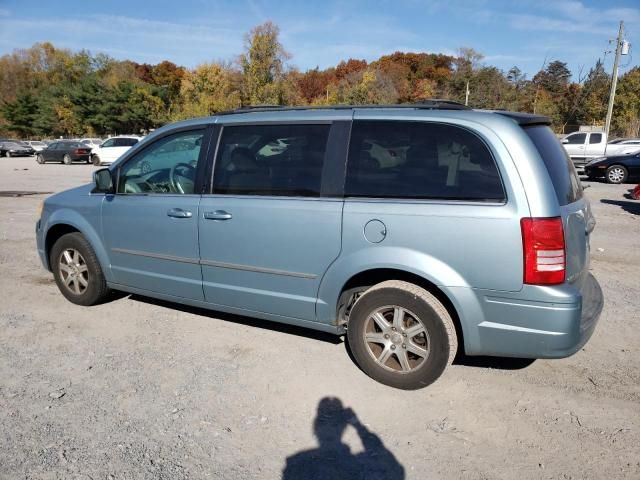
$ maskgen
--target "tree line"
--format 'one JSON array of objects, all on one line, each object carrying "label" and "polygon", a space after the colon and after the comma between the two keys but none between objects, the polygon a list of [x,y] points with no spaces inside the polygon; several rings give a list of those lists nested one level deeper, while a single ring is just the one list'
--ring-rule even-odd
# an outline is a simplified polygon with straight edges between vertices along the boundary
[{"label": "tree line", "polygon": [[[15,135],[25,138],[133,133],[149,130],[175,120],[208,115],[246,105],[309,105],[413,103],[432,98],[443,98],[464,102],[468,85],[470,106],[477,108],[503,109],[537,113],[549,116],[557,133],[563,133],[582,125],[602,125],[605,118],[611,78],[599,60],[587,71],[572,75],[565,62],[553,59],[530,79],[516,66],[505,72],[483,62],[483,55],[471,48],[460,48],[456,55],[396,52],[371,62],[350,58],[330,68],[301,71],[287,64],[291,58],[279,40],[279,29],[274,23],[267,22],[252,29],[245,37],[244,51],[235,60],[205,63],[191,69],[166,61],[153,65],[126,60],[118,60],[101,53],[94,55],[87,51],[73,52],[45,42],[0,57],[0,135]],[[619,78],[611,133],[621,136],[640,136],[640,67],[634,67]]]}]

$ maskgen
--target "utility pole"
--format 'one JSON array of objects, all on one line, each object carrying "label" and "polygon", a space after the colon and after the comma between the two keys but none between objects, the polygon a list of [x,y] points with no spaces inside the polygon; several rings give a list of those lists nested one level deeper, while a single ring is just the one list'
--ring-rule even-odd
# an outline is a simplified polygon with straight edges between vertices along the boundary
[{"label": "utility pole", "polygon": [[605,133],[608,139],[611,121],[618,76],[618,71],[619,61],[623,44],[624,28],[624,22],[620,20],[619,33],[616,41],[615,60],[614,58],[613,72],[608,107],[605,124]]},{"label": "utility pole", "polygon": [[469,80],[467,80],[466,85],[466,92],[465,101],[465,105],[468,106],[469,96],[470,92],[469,87]]}]

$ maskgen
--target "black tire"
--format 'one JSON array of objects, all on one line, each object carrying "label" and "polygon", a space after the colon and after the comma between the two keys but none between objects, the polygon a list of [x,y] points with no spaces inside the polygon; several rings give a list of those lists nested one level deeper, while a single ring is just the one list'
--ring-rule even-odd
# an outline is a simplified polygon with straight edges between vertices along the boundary
[{"label": "black tire", "polygon": [[[449,313],[440,301],[430,293],[419,286],[403,281],[392,280],[380,283],[367,290],[357,301],[351,310],[347,330],[347,337],[352,354],[359,367],[369,376],[379,382],[399,389],[412,390],[428,386],[440,377],[448,365],[452,363],[457,352],[458,344],[454,323]],[[405,321],[413,323],[395,331],[390,340],[383,340],[387,346],[377,345],[380,351],[379,360],[388,349],[396,348],[383,366],[374,356],[376,343],[365,341],[365,332],[377,335],[384,334],[385,330],[378,331],[366,330],[372,327],[379,328],[372,316],[376,310],[395,307],[401,307],[405,312]],[[415,346],[413,339],[402,338],[407,336],[405,332],[421,323],[425,331],[424,335],[426,358],[421,359],[405,347],[410,343]],[[400,359],[401,348],[404,356],[411,355],[413,364],[409,370],[403,372]]]},{"label": "black tire", "polygon": [[100,166],[101,164],[101,160],[99,156],[97,155],[93,155],[91,158],[92,162],[94,166]]},{"label": "black tire", "polygon": [[[107,286],[106,281],[99,262],[92,247],[81,233],[75,232],[61,236],[52,247],[50,254],[50,265],[57,285],[62,294],[71,302],[78,305],[89,306],[103,303],[110,295],[110,290]],[[64,254],[71,250],[77,251],[86,268],[85,280],[87,284],[80,293],[74,293],[73,288],[65,283],[65,274],[61,265]]]},{"label": "black tire", "polygon": [[11,152],[7,151],[6,153],[6,157],[9,158],[13,157],[12,156]]},{"label": "black tire", "polygon": [[606,174],[605,176],[607,183],[615,184],[619,184],[623,183],[627,180],[628,176],[628,171],[624,166],[620,165],[612,165],[607,168]]},{"label": "black tire", "polygon": [[37,163],[42,164],[44,164],[45,163],[44,158],[42,155],[38,154],[36,157],[36,159]]},{"label": "black tire", "polygon": [[62,163],[66,165],[70,165],[72,162],[72,160],[69,154],[65,154],[63,158]]}]

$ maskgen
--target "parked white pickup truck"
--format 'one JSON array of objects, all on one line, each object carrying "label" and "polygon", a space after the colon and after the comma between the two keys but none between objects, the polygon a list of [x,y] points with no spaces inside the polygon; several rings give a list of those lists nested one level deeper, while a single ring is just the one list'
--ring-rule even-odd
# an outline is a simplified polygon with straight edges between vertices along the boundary
[{"label": "parked white pickup truck", "polygon": [[607,143],[607,138],[605,133],[601,132],[574,132],[564,137],[561,141],[565,149],[573,161],[577,169],[583,169],[584,165],[594,158],[606,156],[631,154],[640,150],[640,145],[625,143]]}]

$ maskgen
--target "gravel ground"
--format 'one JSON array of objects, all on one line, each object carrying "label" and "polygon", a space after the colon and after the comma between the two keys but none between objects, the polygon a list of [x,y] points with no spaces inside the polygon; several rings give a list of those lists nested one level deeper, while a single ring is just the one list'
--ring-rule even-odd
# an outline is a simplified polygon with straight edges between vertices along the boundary
[{"label": "gravel ground", "polygon": [[[602,284],[607,304],[591,343],[573,357],[561,360],[527,362],[499,359],[462,359],[430,388],[411,392],[394,390],[371,381],[352,364],[342,340],[323,334],[127,296],[101,306],[85,308],[72,305],[58,292],[51,275],[41,267],[35,248],[34,225],[42,195],[0,199],[0,478],[77,479],[287,478],[562,479],[640,478],[640,288],[637,277],[640,270],[640,204],[623,198],[629,187],[592,183],[587,191],[598,223],[592,238],[592,270]],[[89,180],[93,166],[37,165],[33,158],[0,159],[0,190],[59,191]]]}]

